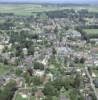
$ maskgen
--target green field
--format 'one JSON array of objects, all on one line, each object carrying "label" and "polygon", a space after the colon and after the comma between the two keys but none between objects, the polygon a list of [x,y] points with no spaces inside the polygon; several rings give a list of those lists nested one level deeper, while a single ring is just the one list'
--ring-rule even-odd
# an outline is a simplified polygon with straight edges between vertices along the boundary
[{"label": "green field", "polygon": [[33,96],[29,96],[31,97],[24,98],[19,94],[17,94],[15,100],[35,100],[35,97]]},{"label": "green field", "polygon": [[86,6],[88,7],[82,6],[71,6],[67,7],[69,6],[62,7],[52,6],[46,6],[48,7],[40,5],[35,4],[37,5],[31,4],[0,4],[0,13],[13,13],[17,15],[27,15],[25,16],[30,15],[33,13],[31,12],[36,12],[51,11],[57,10],[68,9],[74,9],[78,10],[83,8],[84,10],[84,8],[90,10],[88,11],[98,12],[98,7],[92,7]]},{"label": "green field", "polygon": [[15,100],[28,100],[28,98],[26,99],[24,98],[19,94],[18,93]]},{"label": "green field", "polygon": [[84,29],[84,31],[88,34],[92,35],[93,34],[98,34],[98,29]]},{"label": "green field", "polygon": [[3,64],[0,63],[0,75],[3,75],[4,74],[9,70],[9,66],[7,66]]},{"label": "green field", "polygon": [[27,15],[25,16],[33,14],[31,13],[33,12],[39,12],[48,11],[59,10],[64,9],[64,7],[60,7],[60,8],[55,6],[54,8],[53,6],[51,7],[52,6],[47,7],[39,5],[27,4],[0,4],[0,13],[13,13],[17,15]]},{"label": "green field", "polygon": [[97,94],[98,92],[98,88],[96,88]]},{"label": "green field", "polygon": [[98,70],[94,70],[94,72],[98,78]]}]

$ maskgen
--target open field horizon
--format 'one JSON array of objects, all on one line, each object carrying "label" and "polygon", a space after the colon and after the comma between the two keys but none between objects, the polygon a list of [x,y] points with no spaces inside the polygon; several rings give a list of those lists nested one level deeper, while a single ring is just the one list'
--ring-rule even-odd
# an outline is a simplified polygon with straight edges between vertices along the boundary
[{"label": "open field horizon", "polygon": [[54,5],[50,6],[43,6],[39,4],[38,5],[36,4],[0,4],[0,13],[14,13],[16,15],[20,15],[27,16],[32,15],[32,12],[38,12],[53,11],[57,10],[72,9],[77,9],[75,10],[82,9],[88,9],[88,11],[93,12],[98,12],[98,7],[97,6],[93,7],[95,6],[86,6],[88,7],[84,6],[64,6],[66,7],[62,6],[63,7],[59,6],[52,6]]}]

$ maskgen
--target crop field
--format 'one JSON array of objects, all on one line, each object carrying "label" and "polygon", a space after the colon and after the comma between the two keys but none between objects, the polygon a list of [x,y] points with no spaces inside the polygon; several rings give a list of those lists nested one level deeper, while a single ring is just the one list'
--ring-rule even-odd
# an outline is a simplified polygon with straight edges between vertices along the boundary
[{"label": "crop field", "polygon": [[64,7],[59,7],[61,8],[55,7],[49,7],[51,6],[47,7],[39,5],[25,4],[0,4],[0,13],[13,13],[17,15],[31,15],[33,11],[34,12],[41,12],[46,11],[59,10],[64,9]]},{"label": "crop field", "polygon": [[98,7],[87,7],[79,6],[81,7],[77,6],[68,6],[70,7],[67,6],[63,7],[65,6],[60,7],[62,6],[58,7],[60,6],[44,6],[40,5],[28,4],[0,4],[0,13],[13,13],[17,15],[26,15],[27,16],[32,14],[32,12],[36,12],[51,11],[57,10],[68,9],[74,9],[78,10],[84,8],[90,10],[88,11],[98,12]]}]

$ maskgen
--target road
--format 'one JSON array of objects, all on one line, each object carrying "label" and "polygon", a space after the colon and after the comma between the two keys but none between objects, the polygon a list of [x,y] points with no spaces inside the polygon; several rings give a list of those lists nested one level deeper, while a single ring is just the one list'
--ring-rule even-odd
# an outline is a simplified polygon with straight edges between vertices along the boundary
[{"label": "road", "polygon": [[91,76],[88,71],[87,67],[85,65],[85,70],[87,75],[90,80],[90,83],[95,95],[97,100],[98,100],[98,94],[95,88],[95,86],[93,82],[93,80]]}]

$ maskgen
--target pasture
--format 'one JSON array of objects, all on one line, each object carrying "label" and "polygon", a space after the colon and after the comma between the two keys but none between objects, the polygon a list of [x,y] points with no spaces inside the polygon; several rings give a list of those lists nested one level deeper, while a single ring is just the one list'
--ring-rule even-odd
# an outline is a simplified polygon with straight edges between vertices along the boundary
[{"label": "pasture", "polygon": [[63,7],[59,7],[61,8],[55,7],[52,6],[51,8],[51,6],[47,7],[40,5],[26,4],[0,4],[0,13],[14,13],[16,15],[27,15],[25,16],[33,14],[31,13],[33,12],[40,12],[47,11],[60,10],[65,8]]},{"label": "pasture", "polygon": [[98,7],[83,6],[52,6],[54,5],[50,6],[44,6],[37,4],[0,4],[0,13],[15,13],[13,14],[18,15],[27,16],[32,15],[32,12],[36,12],[51,11],[59,10],[68,9],[73,9],[77,10],[82,9],[88,9],[90,11],[94,12],[98,12]]}]

